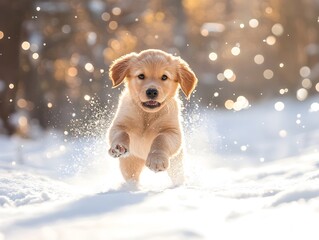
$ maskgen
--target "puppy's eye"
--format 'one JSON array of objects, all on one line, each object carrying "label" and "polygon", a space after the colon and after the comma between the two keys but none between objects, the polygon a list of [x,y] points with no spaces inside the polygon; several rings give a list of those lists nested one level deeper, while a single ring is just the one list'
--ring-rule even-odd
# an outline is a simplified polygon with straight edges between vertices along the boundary
[{"label": "puppy's eye", "polygon": [[144,74],[140,74],[139,73],[138,78],[142,80],[145,79],[145,75]]},{"label": "puppy's eye", "polygon": [[161,78],[161,80],[165,81],[166,80],[168,79],[167,75],[163,75]]}]

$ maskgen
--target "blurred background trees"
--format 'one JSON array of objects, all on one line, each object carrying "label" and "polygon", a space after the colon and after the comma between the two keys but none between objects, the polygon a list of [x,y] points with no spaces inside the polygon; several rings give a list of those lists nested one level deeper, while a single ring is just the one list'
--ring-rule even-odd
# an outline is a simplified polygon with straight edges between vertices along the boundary
[{"label": "blurred background trees", "polygon": [[116,93],[109,85],[108,67],[114,59],[124,54],[149,48],[158,48],[180,56],[188,62],[199,78],[199,85],[196,95],[204,106],[239,111],[263,99],[278,98],[286,96],[302,101],[319,91],[319,2],[311,0],[190,0],[173,1],[165,0],[138,1],[116,0],[51,0],[0,0],[0,111],[1,115],[0,132],[13,133],[18,131],[22,134],[26,133],[31,123],[62,128],[75,116],[81,117],[84,106],[95,101],[104,106],[111,106],[117,102]]}]

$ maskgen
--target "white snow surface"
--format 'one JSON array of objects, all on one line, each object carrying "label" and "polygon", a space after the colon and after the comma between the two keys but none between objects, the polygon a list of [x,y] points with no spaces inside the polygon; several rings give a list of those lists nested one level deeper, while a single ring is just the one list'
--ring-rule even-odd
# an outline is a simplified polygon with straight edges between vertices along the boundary
[{"label": "white snow surface", "polygon": [[309,108],[313,102],[319,102],[317,97],[304,102],[296,102],[290,99],[284,99],[285,109],[278,113],[274,108],[275,100],[254,105],[248,109],[237,112],[214,111],[207,109],[185,112],[186,147],[189,152],[185,160],[187,180],[183,186],[173,187],[166,173],[154,173],[146,169],[142,174],[139,189],[124,185],[118,166],[118,162],[107,155],[106,129],[98,129],[95,136],[88,138],[68,138],[59,132],[49,131],[34,139],[8,138],[0,135],[0,240],[9,239],[217,239],[318,239],[319,203],[319,112]]}]

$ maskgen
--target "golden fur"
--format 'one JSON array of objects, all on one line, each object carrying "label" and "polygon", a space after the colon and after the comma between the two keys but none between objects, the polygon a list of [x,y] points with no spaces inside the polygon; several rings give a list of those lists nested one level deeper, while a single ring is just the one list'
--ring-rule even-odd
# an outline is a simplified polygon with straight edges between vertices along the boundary
[{"label": "golden fur", "polygon": [[[159,50],[150,49],[138,53],[132,53],[125,55],[114,61],[110,68],[109,74],[114,88],[124,82],[126,86],[120,97],[119,104],[115,117],[109,130],[110,155],[114,157],[119,157],[121,171],[125,180],[130,181],[138,182],[140,174],[145,165],[155,172],[167,170],[174,183],[179,184],[183,181],[182,150],[182,129],[180,121],[180,102],[177,95],[179,85],[188,99],[197,84],[197,78],[186,62],[180,58]],[[146,92],[151,90],[156,92],[151,94]]]}]

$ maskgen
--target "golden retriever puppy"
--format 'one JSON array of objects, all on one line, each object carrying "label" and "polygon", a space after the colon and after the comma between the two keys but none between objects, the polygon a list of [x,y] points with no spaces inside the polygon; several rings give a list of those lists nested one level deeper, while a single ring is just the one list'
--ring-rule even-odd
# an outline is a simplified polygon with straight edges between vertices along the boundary
[{"label": "golden retriever puppy", "polygon": [[167,170],[174,184],[181,184],[183,181],[183,166],[182,162],[183,150],[183,138],[180,113],[181,109],[181,104],[178,98],[178,92],[179,86],[188,99],[197,84],[197,78],[186,62],[180,58],[159,50],[150,49],[138,53],[132,53],[125,55],[114,61],[110,67],[109,75],[114,87],[119,86],[123,81],[126,86],[120,97],[117,112],[108,132],[110,148],[108,153],[115,158],[119,158],[120,162],[120,168],[123,176],[126,181],[138,182],[141,171],[146,166],[155,172]]}]

